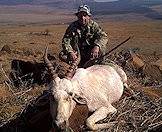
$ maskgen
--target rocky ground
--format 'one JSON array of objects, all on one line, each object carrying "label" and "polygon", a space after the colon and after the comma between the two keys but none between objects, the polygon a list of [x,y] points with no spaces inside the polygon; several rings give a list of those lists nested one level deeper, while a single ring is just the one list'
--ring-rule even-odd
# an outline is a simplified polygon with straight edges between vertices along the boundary
[{"label": "rocky ground", "polygon": [[[35,115],[39,114],[41,110],[45,111],[45,115],[51,122],[47,104],[45,110],[44,108],[35,106],[35,101],[38,97],[43,95],[46,89],[46,85],[48,82],[48,74],[42,59],[44,53],[44,49],[47,43],[50,48],[49,52],[51,61],[57,61],[60,65],[61,77],[68,66],[58,60],[58,54],[61,49],[61,39],[65,30],[68,25],[52,25],[30,26],[26,26],[19,26],[1,27],[0,36],[0,77],[0,122],[1,126],[21,116],[30,105]],[[118,111],[115,115],[109,115],[103,122],[115,121],[115,125],[108,129],[102,131],[148,131],[146,130],[153,131],[160,130],[162,117],[161,112],[162,112],[161,105],[162,90],[161,81],[161,71],[159,67],[152,64],[162,57],[161,51],[162,49],[161,45],[162,41],[161,36],[161,29],[162,25],[158,22],[124,23],[117,22],[115,23],[100,23],[108,33],[109,38],[109,42],[107,46],[109,50],[129,36],[134,36],[133,38],[114,52],[112,54],[118,53],[121,51],[129,49],[140,49],[138,52],[140,57],[145,63],[144,71],[147,77],[142,78],[140,73],[129,69],[125,69],[129,78],[129,87],[135,91],[134,95],[133,95],[126,91],[121,100],[115,104]],[[78,124],[78,126],[71,126],[74,130],[78,129],[83,132],[86,129],[82,120],[83,127]],[[78,118],[73,119],[76,115],[75,113],[70,122],[75,122]],[[87,117],[86,110],[81,111],[86,113],[83,116]],[[48,105],[48,100],[46,96],[45,101]],[[47,124],[48,129],[51,126]],[[10,131],[16,131],[14,128]],[[82,108],[78,107],[77,111]],[[36,132],[39,128],[35,128]],[[4,127],[3,131],[6,131]],[[36,120],[33,124],[37,122]]]}]

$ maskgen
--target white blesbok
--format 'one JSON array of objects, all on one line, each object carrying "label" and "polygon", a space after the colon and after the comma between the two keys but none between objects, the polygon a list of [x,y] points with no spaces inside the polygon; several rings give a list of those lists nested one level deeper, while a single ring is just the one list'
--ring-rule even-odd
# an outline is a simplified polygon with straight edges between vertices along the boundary
[{"label": "white blesbok", "polygon": [[48,60],[47,55],[47,50],[46,48],[44,60],[47,65],[53,78],[52,79],[51,83],[49,84],[49,88],[52,93],[55,100],[55,102],[51,102],[51,113],[58,127],[62,127],[62,124],[66,125],[67,128],[68,126],[68,120],[72,113],[74,108],[75,108],[76,103],[82,103],[80,104],[86,103],[90,112],[94,112],[91,116],[87,118],[86,123],[89,129],[93,130],[104,129],[109,127],[114,124],[110,122],[108,123],[103,123],[99,124],[95,122],[97,122],[105,118],[106,118],[109,113],[113,113],[117,111],[111,104],[119,100],[123,93],[124,84],[126,86],[127,86],[126,81],[127,83],[127,77],[124,71],[118,66],[113,64],[109,65],[96,65],[89,67],[85,69],[81,68],[78,68],[72,78],[66,78],[60,79],[55,72],[53,67],[50,61]]}]

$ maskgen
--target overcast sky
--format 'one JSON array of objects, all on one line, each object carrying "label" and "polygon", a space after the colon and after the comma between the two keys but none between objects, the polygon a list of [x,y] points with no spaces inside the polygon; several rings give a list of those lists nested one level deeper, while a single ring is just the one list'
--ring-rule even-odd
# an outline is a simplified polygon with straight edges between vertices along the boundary
[{"label": "overcast sky", "polygon": [[118,0],[96,0],[94,1],[103,2],[107,2],[116,1]]}]

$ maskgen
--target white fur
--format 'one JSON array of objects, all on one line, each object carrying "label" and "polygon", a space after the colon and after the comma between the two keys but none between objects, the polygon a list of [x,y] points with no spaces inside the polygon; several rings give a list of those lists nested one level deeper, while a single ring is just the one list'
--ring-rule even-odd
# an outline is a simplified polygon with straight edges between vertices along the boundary
[{"label": "white fur", "polygon": [[98,121],[104,119],[107,115],[108,113],[112,112],[116,112],[116,110],[111,104],[114,102],[118,101],[122,95],[123,91],[123,83],[126,83],[127,79],[127,77],[125,73],[121,68],[117,66],[112,67],[107,65],[95,65],[85,69],[81,68],[77,69],[76,73],[75,74],[71,80],[65,79],[60,79],[60,81],[57,77],[56,83],[54,88],[53,86],[54,96],[57,101],[58,101],[57,118],[56,116],[57,124],[59,125],[64,122],[68,120],[75,106],[74,100],[73,100],[71,96],[70,97],[68,101],[67,97],[68,93],[72,93],[85,99],[86,100],[89,111],[94,111],[94,114],[93,114],[88,118],[86,123],[89,128],[93,130],[96,130],[106,128],[113,124],[108,123],[100,124],[94,124]]}]

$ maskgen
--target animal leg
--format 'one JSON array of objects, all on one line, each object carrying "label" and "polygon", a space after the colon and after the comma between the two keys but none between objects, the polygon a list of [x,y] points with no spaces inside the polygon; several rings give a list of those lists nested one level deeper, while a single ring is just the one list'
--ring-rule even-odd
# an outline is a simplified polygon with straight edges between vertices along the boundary
[{"label": "animal leg", "polygon": [[115,123],[108,123],[96,124],[96,122],[97,122],[105,118],[106,118],[109,113],[113,113],[117,111],[116,108],[114,108],[110,103],[110,106],[108,107],[102,107],[97,110],[87,119],[86,124],[91,130],[95,130],[108,128],[114,124]]}]

